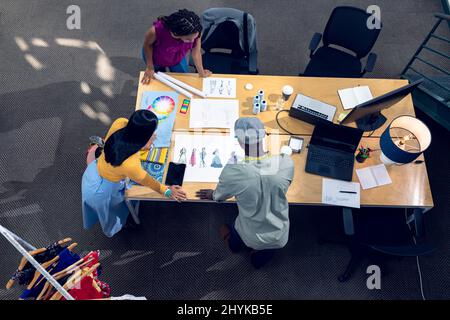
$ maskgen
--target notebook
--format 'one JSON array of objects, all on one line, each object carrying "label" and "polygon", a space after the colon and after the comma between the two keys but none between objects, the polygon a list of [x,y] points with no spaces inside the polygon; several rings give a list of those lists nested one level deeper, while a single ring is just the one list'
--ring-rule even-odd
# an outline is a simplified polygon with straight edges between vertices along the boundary
[{"label": "notebook", "polygon": [[322,203],[336,206],[340,206],[356,208],[360,208],[360,184],[356,182],[350,182],[339,180],[323,178],[322,183]]},{"label": "notebook", "polygon": [[338,93],[342,103],[344,109],[346,110],[351,109],[358,105],[370,100],[373,99],[369,86],[359,86],[357,87],[338,90]]},{"label": "notebook", "polygon": [[364,190],[392,183],[391,179],[384,164],[372,166],[361,169],[357,169],[356,172],[357,175],[361,184],[361,186]]}]

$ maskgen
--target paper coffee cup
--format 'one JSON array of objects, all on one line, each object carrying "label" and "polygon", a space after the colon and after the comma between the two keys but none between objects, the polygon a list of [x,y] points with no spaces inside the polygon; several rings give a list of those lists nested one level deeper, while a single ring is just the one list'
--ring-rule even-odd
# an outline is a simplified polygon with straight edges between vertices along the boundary
[{"label": "paper coffee cup", "polygon": [[289,100],[289,99],[293,92],[293,87],[289,85],[285,85],[284,87],[283,85],[282,92],[282,96],[285,101]]}]

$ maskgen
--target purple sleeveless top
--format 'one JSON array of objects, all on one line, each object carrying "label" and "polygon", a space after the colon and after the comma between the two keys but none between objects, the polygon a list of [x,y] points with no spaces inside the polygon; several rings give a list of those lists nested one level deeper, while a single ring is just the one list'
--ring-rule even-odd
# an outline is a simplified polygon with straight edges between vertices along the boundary
[{"label": "purple sleeveless top", "polygon": [[179,39],[173,38],[170,32],[164,25],[161,21],[157,21],[152,24],[155,28],[156,34],[156,40],[153,45],[153,61],[154,65],[161,67],[170,67],[179,64],[188,52],[188,51],[192,49],[197,39],[192,43],[186,43]]}]

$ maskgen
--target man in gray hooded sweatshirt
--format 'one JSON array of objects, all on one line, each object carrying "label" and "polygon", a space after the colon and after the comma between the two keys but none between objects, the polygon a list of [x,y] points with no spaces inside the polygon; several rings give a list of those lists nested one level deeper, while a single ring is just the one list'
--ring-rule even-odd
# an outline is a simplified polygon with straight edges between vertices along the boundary
[{"label": "man in gray hooded sweatshirt", "polygon": [[234,225],[223,225],[220,230],[221,236],[228,244],[231,251],[235,253],[243,249],[250,249],[251,263],[255,268],[259,268],[266,264],[273,256],[276,250],[284,247],[288,241],[289,233],[289,207],[286,194],[294,175],[294,165],[290,155],[281,155],[273,156],[263,151],[263,140],[266,135],[263,123],[257,118],[246,117],[236,120],[235,129],[236,136],[241,146],[245,151],[245,159],[235,164],[231,162],[225,166],[220,176],[216,190],[204,189],[197,191],[197,196],[203,199],[209,199],[221,202],[235,196],[239,212]]}]

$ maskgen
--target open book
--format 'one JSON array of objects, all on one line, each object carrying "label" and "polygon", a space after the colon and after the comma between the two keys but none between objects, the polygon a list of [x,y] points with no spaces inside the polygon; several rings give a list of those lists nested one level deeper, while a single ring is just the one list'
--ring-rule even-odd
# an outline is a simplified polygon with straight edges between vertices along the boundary
[{"label": "open book", "polygon": [[338,90],[338,93],[342,103],[344,109],[346,110],[354,108],[356,106],[372,99],[373,97],[370,90],[368,86],[359,86],[357,87]]},{"label": "open book", "polygon": [[368,167],[361,169],[356,169],[356,173],[358,177],[361,184],[362,189],[368,189],[392,183],[391,179],[384,164],[377,165]]}]

